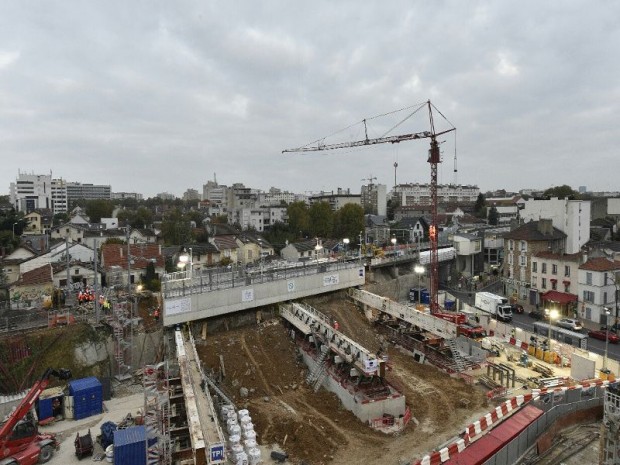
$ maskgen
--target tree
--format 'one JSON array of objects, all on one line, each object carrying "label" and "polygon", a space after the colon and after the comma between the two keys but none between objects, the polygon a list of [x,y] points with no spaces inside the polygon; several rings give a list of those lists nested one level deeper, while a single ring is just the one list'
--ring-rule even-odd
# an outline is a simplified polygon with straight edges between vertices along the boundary
[{"label": "tree", "polygon": [[167,212],[163,219],[161,229],[164,240],[167,245],[174,245],[188,243],[191,239],[191,230],[190,221],[178,207]]},{"label": "tree", "polygon": [[334,237],[339,238],[347,238],[352,239],[358,236],[360,232],[364,230],[364,211],[361,206],[354,204],[346,204],[334,214]]},{"label": "tree", "polygon": [[288,220],[290,231],[303,237],[305,233],[309,232],[310,217],[309,216],[309,210],[306,204],[301,201],[290,203],[287,208]]},{"label": "tree", "polygon": [[543,196],[547,198],[557,197],[559,199],[567,199],[572,200],[579,199],[579,193],[571,188],[570,186],[566,185],[551,187],[544,191]]},{"label": "tree", "polygon": [[114,204],[110,201],[103,199],[97,199],[93,200],[86,201],[85,208],[86,214],[89,218],[92,223],[100,223],[101,218],[110,218],[114,210]]},{"label": "tree", "polygon": [[63,212],[54,214],[52,221],[52,225],[55,226],[66,224],[69,220],[69,215],[66,213],[61,213]]},{"label": "tree", "polygon": [[489,209],[488,224],[491,225],[498,225],[499,221],[499,214],[497,209],[495,205],[494,205]]},{"label": "tree", "polygon": [[476,201],[474,205],[474,213],[476,217],[482,218],[486,218],[486,209],[485,200],[486,202],[485,196],[481,193],[479,193]]},{"label": "tree", "polygon": [[392,196],[387,202],[387,217],[388,221],[393,221],[395,216],[395,212],[397,208],[401,206],[401,198],[397,196]]},{"label": "tree", "polygon": [[310,207],[308,211],[309,221],[309,231],[312,236],[323,237],[332,237],[334,221],[334,214],[330,206],[327,202],[317,202]]}]

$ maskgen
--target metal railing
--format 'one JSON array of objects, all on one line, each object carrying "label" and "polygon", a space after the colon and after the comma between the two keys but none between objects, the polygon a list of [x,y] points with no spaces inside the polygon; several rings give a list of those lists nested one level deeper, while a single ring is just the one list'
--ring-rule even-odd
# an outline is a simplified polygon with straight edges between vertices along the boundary
[{"label": "metal railing", "polygon": [[346,269],[356,268],[360,266],[358,261],[314,261],[310,262],[295,262],[286,265],[268,266],[247,268],[240,266],[235,266],[219,268],[207,268],[199,270],[179,272],[169,274],[162,276],[162,295],[166,298],[185,296],[198,293],[203,293],[276,281],[290,279],[295,277],[306,276]]}]

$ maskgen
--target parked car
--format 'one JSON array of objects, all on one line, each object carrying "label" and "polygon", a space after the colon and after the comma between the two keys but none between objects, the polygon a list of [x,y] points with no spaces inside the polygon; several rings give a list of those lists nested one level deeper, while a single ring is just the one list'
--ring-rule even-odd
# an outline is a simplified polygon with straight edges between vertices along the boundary
[{"label": "parked car", "polygon": [[528,313],[528,315],[532,318],[538,320],[548,320],[548,318],[546,314],[542,311],[540,310],[533,310]]},{"label": "parked car", "polygon": [[577,320],[575,319],[567,318],[563,318],[557,321],[557,326],[577,332],[580,332],[583,328],[582,324]]},{"label": "parked car", "polygon": [[520,304],[513,304],[511,305],[512,311],[513,313],[522,314],[524,313],[524,307]]},{"label": "parked car", "polygon": [[620,337],[613,332],[604,330],[592,330],[588,332],[588,336],[596,339],[603,340],[607,338],[608,342],[616,344],[620,341]]}]

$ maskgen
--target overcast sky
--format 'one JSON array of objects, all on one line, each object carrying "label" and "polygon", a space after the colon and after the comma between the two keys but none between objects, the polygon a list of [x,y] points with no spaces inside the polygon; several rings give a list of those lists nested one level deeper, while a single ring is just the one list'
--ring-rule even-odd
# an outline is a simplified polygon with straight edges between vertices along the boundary
[{"label": "overcast sky", "polygon": [[[586,186],[591,190],[620,190],[620,64],[620,3],[612,1],[483,2],[469,1],[150,1],[7,1],[2,2],[0,17],[0,193],[6,194],[20,171],[80,182],[111,185],[114,192],[142,192],[147,198],[164,191],[180,195],[188,188],[198,189],[216,174],[218,183],[229,185],[236,182],[265,190],[272,186],[297,192],[350,188],[355,194],[368,177],[393,188],[395,161],[397,182],[429,182],[428,139],[309,154],[284,154],[280,152],[332,135],[325,142],[348,142],[365,138],[360,124],[337,134],[358,121],[430,101],[458,130],[441,138],[443,157],[438,182],[478,185],[481,190],[543,188],[555,185]],[[368,121],[368,137],[381,137],[408,112]],[[429,131],[428,115],[420,112],[389,134]],[[438,113],[434,115],[437,129],[450,127]],[[456,152],[458,172],[453,173]]]}]

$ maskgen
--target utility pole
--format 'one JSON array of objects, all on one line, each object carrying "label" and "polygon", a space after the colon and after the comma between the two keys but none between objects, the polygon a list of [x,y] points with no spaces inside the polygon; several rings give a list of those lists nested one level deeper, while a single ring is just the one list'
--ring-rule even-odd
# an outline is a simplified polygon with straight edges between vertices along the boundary
[{"label": "utility pole", "polygon": [[65,239],[66,272],[66,282],[67,294],[65,300],[65,304],[72,304],[73,300],[73,291],[71,287],[70,276],[70,266],[69,243],[69,238],[68,235]]},{"label": "utility pole", "polygon": [[97,252],[98,248],[98,242],[95,238],[93,242],[94,252],[94,258],[93,262],[94,268],[94,292],[95,298],[94,302],[95,316],[95,324],[98,325],[100,316],[99,291],[98,280],[97,274],[98,268],[98,256]]}]

